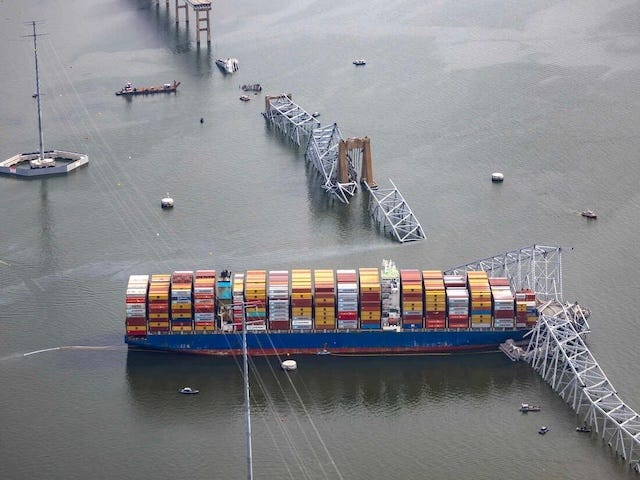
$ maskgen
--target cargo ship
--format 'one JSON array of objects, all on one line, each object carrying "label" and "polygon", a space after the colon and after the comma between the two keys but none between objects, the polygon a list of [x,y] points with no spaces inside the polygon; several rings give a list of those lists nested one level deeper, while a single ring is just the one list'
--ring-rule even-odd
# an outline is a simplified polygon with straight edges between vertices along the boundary
[{"label": "cargo ship", "polygon": [[250,355],[323,354],[360,355],[409,354],[434,354],[494,350],[509,338],[519,342],[537,321],[536,293],[529,289],[514,291],[507,277],[488,277],[485,271],[471,271],[461,275],[448,275],[436,270],[398,269],[393,261],[385,260],[380,268],[339,269],[253,270],[238,272],[208,270],[176,271],[170,274],[130,275],[125,298],[125,341],[130,348],[181,352],[208,355],[242,355],[242,328],[246,330],[247,348]]}]

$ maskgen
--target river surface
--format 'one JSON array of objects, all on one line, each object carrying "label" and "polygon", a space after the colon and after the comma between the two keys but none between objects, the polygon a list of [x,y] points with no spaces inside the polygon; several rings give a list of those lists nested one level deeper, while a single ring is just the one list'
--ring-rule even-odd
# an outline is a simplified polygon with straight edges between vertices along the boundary
[{"label": "river surface", "polygon": [[[0,2],[0,59],[4,89],[0,119],[0,158],[38,149],[33,50],[29,20],[37,20],[45,147],[88,152],[90,165],[65,177],[30,180],[0,178],[0,463],[3,479],[165,478],[246,478],[241,369],[236,360],[128,352],[123,343],[124,290],[129,275],[201,268],[264,269],[375,267],[390,257],[402,268],[443,269],[535,243],[563,246],[564,297],[592,308],[590,347],[624,401],[640,410],[639,341],[640,135],[640,2],[620,0],[553,1],[295,1],[215,1],[212,13],[212,43],[196,46],[194,13],[189,26],[176,25],[173,3],[125,0],[12,2]],[[256,479],[531,479],[636,478],[596,437],[575,434],[576,414],[525,364],[513,364],[499,353],[448,357],[360,358],[298,358],[299,370],[286,376],[271,359],[255,359],[251,376],[254,470]],[[329,201],[304,154],[264,125],[264,94],[288,93],[309,112],[319,111],[322,125],[337,123],[344,137],[371,137],[375,179],[384,188],[395,182],[426,231],[427,239],[404,246],[376,232],[367,213],[367,196],[360,191],[348,206]],[[175,81],[182,82],[178,93],[126,99],[113,95],[127,80],[141,86]],[[231,56],[239,59],[240,71],[224,77],[213,61]],[[264,91],[243,104],[239,84],[262,82]],[[520,402],[542,403],[542,413],[522,415],[517,410]],[[172,211],[161,211],[159,201],[168,191],[177,203]],[[199,396],[180,396],[175,390],[186,384],[202,390]],[[584,208],[597,211],[596,222],[579,216]],[[494,170],[505,173],[504,184],[490,183]],[[540,424],[552,427],[546,437],[536,434]],[[368,65],[354,68],[353,59],[365,57]]]}]

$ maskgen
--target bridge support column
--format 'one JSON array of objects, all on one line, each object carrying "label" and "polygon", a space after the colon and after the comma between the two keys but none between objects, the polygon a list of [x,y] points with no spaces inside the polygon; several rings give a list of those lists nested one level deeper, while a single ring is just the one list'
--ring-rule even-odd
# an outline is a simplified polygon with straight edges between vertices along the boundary
[{"label": "bridge support column", "polygon": [[361,170],[361,182],[365,182],[373,189],[377,188],[377,185],[375,181],[373,176],[372,159],[370,141],[370,139],[367,135],[363,140],[363,156]]}]

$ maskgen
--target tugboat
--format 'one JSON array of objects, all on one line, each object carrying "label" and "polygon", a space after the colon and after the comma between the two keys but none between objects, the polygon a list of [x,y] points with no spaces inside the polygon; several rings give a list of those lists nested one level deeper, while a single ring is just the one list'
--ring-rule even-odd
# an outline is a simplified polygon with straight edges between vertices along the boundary
[{"label": "tugboat", "polygon": [[544,435],[551,430],[546,426],[542,426],[539,430],[538,432],[540,435]]},{"label": "tugboat", "polygon": [[591,428],[585,422],[584,425],[576,427],[576,431],[580,433],[589,433],[591,432]]},{"label": "tugboat", "polygon": [[589,219],[596,219],[597,217],[596,213],[591,210],[586,210],[582,212],[581,211],[581,215]]},{"label": "tugboat", "polygon": [[519,407],[520,412],[524,413],[533,412],[537,412],[541,411],[541,407],[536,405],[530,405],[527,403],[522,403],[520,409]]},{"label": "tugboat", "polygon": [[366,65],[366,60],[362,58],[353,61],[353,64],[357,66],[362,66]]}]

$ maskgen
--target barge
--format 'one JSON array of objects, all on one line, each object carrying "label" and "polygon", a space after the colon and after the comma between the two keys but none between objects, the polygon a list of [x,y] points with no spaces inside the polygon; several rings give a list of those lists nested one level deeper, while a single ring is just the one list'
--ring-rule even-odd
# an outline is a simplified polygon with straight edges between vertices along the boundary
[{"label": "barge", "polygon": [[120,96],[126,96],[143,95],[159,93],[175,93],[178,87],[181,83],[174,80],[173,83],[166,83],[160,86],[136,87],[131,82],[127,82],[121,90],[115,92],[115,95]]},{"label": "barge", "polygon": [[489,278],[484,271],[468,272],[464,275],[446,275],[437,270],[398,269],[392,261],[384,261],[382,267],[336,270],[251,270],[238,272],[207,270],[175,271],[171,274],[130,275],[125,300],[125,341],[130,348],[225,356],[242,354],[242,329],[246,330],[249,355],[324,354],[351,355],[436,354],[497,350],[499,345],[509,339],[520,342],[537,321],[536,294],[530,290],[513,291],[506,277]]}]

